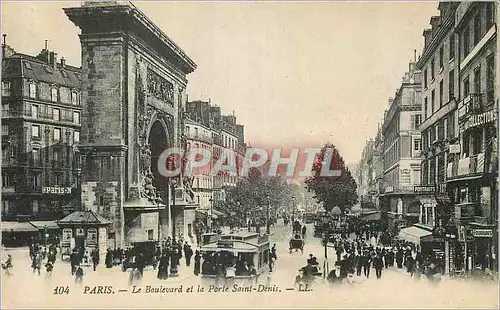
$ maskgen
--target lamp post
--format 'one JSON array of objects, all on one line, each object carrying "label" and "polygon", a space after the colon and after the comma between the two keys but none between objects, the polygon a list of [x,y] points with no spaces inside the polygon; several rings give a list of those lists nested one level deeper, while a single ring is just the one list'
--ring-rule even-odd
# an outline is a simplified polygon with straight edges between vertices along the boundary
[{"label": "lamp post", "polygon": [[214,230],[212,229],[213,227],[212,223],[213,219],[213,199],[211,198],[209,199],[210,205],[209,222],[209,228],[211,233]]},{"label": "lamp post", "polygon": [[158,219],[157,236],[158,242],[160,245],[161,237],[161,220],[160,222],[161,215],[160,217],[161,210],[160,206],[163,201],[161,197],[159,195],[156,197],[156,201],[158,209]]},{"label": "lamp post", "polygon": [[169,218],[172,226],[172,234],[174,240],[175,238],[176,233],[175,216],[174,218],[175,212],[175,202],[176,204],[175,190],[177,182],[178,181],[174,178],[173,177],[170,181],[170,185],[172,201],[172,206],[169,211]]},{"label": "lamp post", "polygon": [[292,223],[295,219],[295,197],[296,196],[292,195],[292,218],[293,216]]},{"label": "lamp post", "polygon": [[270,195],[268,192],[267,196],[267,200],[266,217],[266,232],[269,236],[270,232]]}]

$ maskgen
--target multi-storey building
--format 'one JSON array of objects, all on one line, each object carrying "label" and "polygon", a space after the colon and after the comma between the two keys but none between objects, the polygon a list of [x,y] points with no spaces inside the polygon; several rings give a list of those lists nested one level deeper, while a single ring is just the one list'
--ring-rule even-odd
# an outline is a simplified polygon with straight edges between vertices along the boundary
[{"label": "multi-storey building", "polygon": [[58,220],[80,207],[79,198],[81,168],[79,154],[76,148],[80,141],[80,113],[81,69],[66,64],[64,58],[57,62],[57,54],[45,47],[36,57],[16,52],[3,42],[2,49],[2,181],[2,221],[51,221]]},{"label": "multi-storey building", "polygon": [[497,123],[498,91],[498,54],[499,44],[497,30],[498,6],[496,2],[464,2],[457,7],[455,15],[455,36],[458,43],[455,58],[458,69],[458,89],[455,94],[458,102],[459,154],[455,154],[447,165],[447,185],[451,194],[461,251],[457,255],[456,267],[468,270],[478,267],[495,269],[498,263],[498,168],[497,137],[498,127]]},{"label": "multi-storey building", "polygon": [[371,198],[371,204],[375,209],[380,210],[380,195],[384,193],[381,190],[383,182],[384,170],[383,141],[383,137],[381,132],[381,128],[379,127],[378,131],[373,143],[373,147],[372,156],[368,159],[369,175],[368,188],[368,192]]},{"label": "multi-storey building", "polygon": [[384,179],[383,208],[390,231],[395,232],[400,228],[418,222],[419,209],[414,192],[414,186],[420,184],[420,162],[421,138],[418,129],[421,122],[421,106],[420,102],[421,90],[421,72],[415,69],[415,62],[410,62],[408,71],[403,78],[402,84],[396,93],[394,99],[389,99],[389,109],[385,112],[382,130],[384,145]]},{"label": "multi-storey building", "polygon": [[[237,124],[235,115],[223,115],[219,106],[212,105],[210,101],[193,101],[186,104],[186,116],[188,120],[186,128],[191,133],[187,136],[191,141],[190,147],[193,147],[193,143],[198,143],[198,146],[203,145],[210,148],[212,158],[209,165],[210,169],[220,158],[222,153],[226,150],[230,150],[234,151],[237,171],[241,168],[246,147],[244,140],[244,125]],[[220,171],[216,176],[200,174],[194,177],[193,190],[199,198],[200,208],[204,209],[216,203],[225,201],[225,190],[230,186],[235,186],[240,176],[224,171]],[[196,127],[199,135],[204,131],[203,138],[193,139],[188,137],[196,136]],[[200,183],[200,187],[197,186],[197,179]],[[210,181],[207,179],[211,177]]]},{"label": "multi-storey building", "polygon": [[[451,202],[448,195],[446,184],[446,167],[456,151],[457,133],[456,95],[458,91],[457,79],[458,75],[458,68],[456,58],[456,39],[454,31],[455,15],[458,3],[450,2],[441,2],[439,6],[440,16],[435,16],[430,19],[431,28],[423,31],[424,45],[422,54],[417,63],[417,68],[423,72],[422,89],[423,121],[420,128],[422,138],[421,187],[419,188],[421,209],[419,220],[421,231],[421,246],[425,253],[432,250],[442,253],[445,258],[444,266],[447,272],[453,264],[453,254],[456,250],[450,247],[450,242],[438,236],[437,231],[452,224],[451,213]],[[433,231],[435,236],[431,236]]]},{"label": "multi-storey building", "polygon": [[356,177],[357,177],[357,188],[359,200],[362,207],[369,207],[372,203],[372,198],[369,192],[370,172],[370,164],[372,160],[374,144],[373,138],[367,141],[363,150]]}]

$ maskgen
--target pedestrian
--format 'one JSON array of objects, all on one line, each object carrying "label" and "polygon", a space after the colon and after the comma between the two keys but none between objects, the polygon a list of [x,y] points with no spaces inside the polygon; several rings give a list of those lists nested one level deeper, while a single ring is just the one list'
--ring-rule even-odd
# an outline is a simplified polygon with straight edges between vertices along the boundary
[{"label": "pedestrian", "polygon": [[402,267],[403,269],[403,255],[404,257],[402,249],[398,249],[396,253],[396,260],[397,268],[401,269]]},{"label": "pedestrian", "polygon": [[37,253],[33,259],[32,265],[33,271],[34,274],[37,270],[38,271],[38,275],[40,275],[41,263],[42,260],[41,255],[40,253]]},{"label": "pedestrian", "polygon": [[48,261],[45,266],[46,268],[46,278],[50,278],[51,277],[54,266],[54,264],[50,261]]},{"label": "pedestrian", "polygon": [[200,252],[197,250],[196,249],[194,260],[195,264],[194,265],[194,273],[197,277],[198,276],[200,272],[201,260]]},{"label": "pedestrian", "polygon": [[71,275],[74,275],[76,270],[77,260],[78,260],[77,255],[75,250],[74,249],[70,255],[71,273]]},{"label": "pedestrian", "polygon": [[167,279],[168,277],[169,258],[168,257],[166,253],[162,253],[164,254],[160,257],[158,268],[157,278],[161,280]]},{"label": "pedestrian", "polygon": [[372,260],[370,256],[369,252],[365,252],[365,253],[363,256],[363,269],[364,275],[368,278],[369,278],[371,262]]},{"label": "pedestrian", "polygon": [[106,268],[112,268],[113,266],[113,254],[111,249],[109,248],[108,248],[105,259],[105,262]]},{"label": "pedestrian", "polygon": [[13,266],[12,263],[12,257],[9,253],[8,256],[8,257],[5,263],[2,264],[2,269],[5,270],[5,274],[9,276],[11,276],[12,275],[11,270]]},{"label": "pedestrian", "polygon": [[373,265],[376,271],[376,275],[377,279],[380,279],[382,275],[383,264],[382,257],[381,255],[377,255],[374,259],[373,261]]},{"label": "pedestrian", "polygon": [[79,263],[76,267],[75,276],[75,283],[77,284],[81,284],[83,281],[83,277],[84,273],[82,268]]},{"label": "pedestrian", "polygon": [[93,269],[95,272],[98,265],[100,260],[99,259],[99,253],[97,249],[94,249],[91,254],[93,266]]},{"label": "pedestrian", "polygon": [[190,245],[186,242],[185,241],[184,248],[184,254],[186,262],[186,266],[190,266],[191,259],[193,255],[193,250],[192,250]]}]

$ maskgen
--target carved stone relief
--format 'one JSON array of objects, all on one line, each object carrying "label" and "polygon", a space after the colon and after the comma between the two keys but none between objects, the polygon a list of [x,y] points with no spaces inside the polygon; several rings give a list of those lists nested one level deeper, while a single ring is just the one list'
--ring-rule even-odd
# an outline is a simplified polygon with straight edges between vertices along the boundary
[{"label": "carved stone relief", "polygon": [[160,100],[168,103],[172,107],[174,107],[174,91],[173,84],[162,77],[160,75],[149,69],[147,72],[147,78],[148,94]]}]

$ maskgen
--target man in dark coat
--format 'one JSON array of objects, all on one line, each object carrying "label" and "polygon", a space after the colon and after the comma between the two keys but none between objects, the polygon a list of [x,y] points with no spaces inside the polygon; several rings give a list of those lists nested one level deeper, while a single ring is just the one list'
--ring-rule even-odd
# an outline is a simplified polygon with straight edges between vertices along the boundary
[{"label": "man in dark coat", "polygon": [[200,272],[201,260],[201,256],[199,251],[197,250],[196,249],[194,260],[195,264],[194,265],[194,274],[197,276]]},{"label": "man in dark coat", "polygon": [[403,251],[402,249],[398,249],[396,254],[396,258],[397,268],[403,268],[403,260],[404,256]]},{"label": "man in dark coat", "polygon": [[193,254],[193,250],[192,250],[190,245],[186,242],[185,241],[184,248],[184,254],[186,262],[186,266],[190,266],[190,264],[191,258]]},{"label": "man in dark coat", "polygon": [[382,274],[383,264],[382,256],[381,255],[377,255],[374,259],[373,261],[373,265],[376,271],[376,275],[377,279],[380,279]]},{"label": "man in dark coat", "polygon": [[363,260],[362,266],[363,264],[363,269],[364,275],[368,278],[369,278],[370,270],[372,259],[369,252],[365,252],[363,256],[362,257],[362,262]]}]

